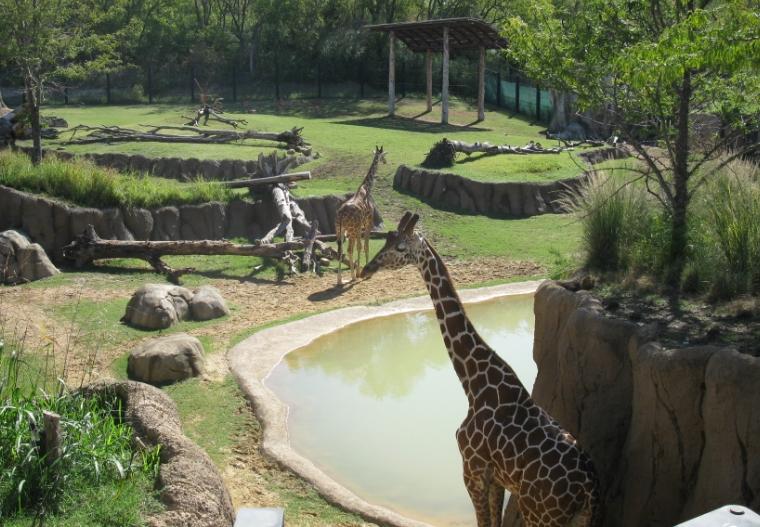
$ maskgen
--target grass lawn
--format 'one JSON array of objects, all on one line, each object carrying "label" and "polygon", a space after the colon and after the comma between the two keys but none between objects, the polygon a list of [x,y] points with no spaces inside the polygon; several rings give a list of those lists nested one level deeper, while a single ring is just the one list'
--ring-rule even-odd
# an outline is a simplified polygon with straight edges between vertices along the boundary
[{"label": "grass lawn", "polygon": [[[377,100],[321,100],[289,101],[279,105],[261,102],[252,114],[229,113],[230,117],[248,120],[248,128],[267,131],[281,131],[295,126],[304,128],[303,135],[323,157],[306,167],[312,170],[316,179],[301,186],[307,194],[318,194],[353,191],[369,165],[374,145],[383,145],[388,153],[388,165],[381,168],[380,177],[391,177],[399,163],[418,165],[434,143],[445,137],[471,142],[486,141],[496,144],[524,145],[530,141],[548,142],[539,133],[545,126],[533,124],[522,116],[511,117],[503,111],[488,111],[484,123],[475,123],[475,108],[461,101],[452,103],[449,126],[439,124],[439,106],[435,105],[432,113],[426,115],[424,101],[417,99],[404,99],[399,102],[396,117],[386,116],[385,103]],[[574,176],[581,171],[581,163],[574,154],[518,156],[473,156],[461,159],[450,171],[474,179],[489,181],[550,181]],[[72,127],[78,124],[135,127],[140,125],[169,124],[178,125],[184,122],[181,116],[190,114],[191,107],[182,105],[136,105],[130,106],[55,107],[47,108],[44,113],[58,115],[66,119]],[[151,157],[167,156],[215,159],[255,159],[259,153],[272,151],[272,142],[249,141],[244,144],[216,145],[212,146],[184,144],[146,143],[125,143],[66,146],[66,150],[73,152],[116,152],[137,153]],[[59,147],[71,134],[64,133],[58,141],[46,142],[49,147]]]}]

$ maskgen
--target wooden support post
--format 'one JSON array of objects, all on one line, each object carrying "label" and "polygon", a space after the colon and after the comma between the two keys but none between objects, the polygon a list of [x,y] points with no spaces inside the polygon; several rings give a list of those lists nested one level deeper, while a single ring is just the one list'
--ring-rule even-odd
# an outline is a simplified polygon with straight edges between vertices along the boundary
[{"label": "wooden support post", "polygon": [[388,112],[389,116],[394,116],[395,112],[395,33],[392,31],[389,32],[389,59],[388,82]]},{"label": "wooden support post", "polygon": [[427,111],[430,112],[432,111],[432,93],[433,87],[432,64],[432,50],[428,49],[426,52],[426,91]]},{"label": "wooden support post", "polygon": [[443,32],[443,48],[442,81],[441,98],[442,109],[441,120],[442,124],[448,124],[449,116],[449,28],[444,25]]},{"label": "wooden support post", "polygon": [[477,100],[478,114],[478,121],[484,121],[485,117],[485,111],[484,107],[485,101],[485,49],[482,45],[479,50],[479,59],[478,82],[478,96]]},{"label": "wooden support post", "polygon": [[519,73],[517,73],[515,79],[515,113],[520,113],[520,77]]},{"label": "wooden support post", "polygon": [[44,441],[42,445],[43,451],[41,454],[45,457],[46,464],[51,465],[60,457],[61,451],[62,434],[59,415],[49,411],[43,411],[43,419]]}]

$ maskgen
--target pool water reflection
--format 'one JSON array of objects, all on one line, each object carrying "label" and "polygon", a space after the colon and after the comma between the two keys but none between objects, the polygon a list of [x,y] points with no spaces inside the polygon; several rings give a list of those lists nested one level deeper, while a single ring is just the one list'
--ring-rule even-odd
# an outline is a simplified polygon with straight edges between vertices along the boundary
[{"label": "pool water reflection", "polygon": [[[373,319],[354,324],[318,339],[307,347],[290,352],[264,382],[290,409],[288,423],[291,445],[334,479],[367,501],[388,507],[406,516],[444,527],[475,525],[474,513],[462,480],[461,459],[453,435],[467,412],[466,398],[448,357],[433,312],[427,311]],[[532,295],[516,295],[467,306],[467,313],[486,342],[511,364],[530,391],[537,372],[532,356],[533,328]]]}]

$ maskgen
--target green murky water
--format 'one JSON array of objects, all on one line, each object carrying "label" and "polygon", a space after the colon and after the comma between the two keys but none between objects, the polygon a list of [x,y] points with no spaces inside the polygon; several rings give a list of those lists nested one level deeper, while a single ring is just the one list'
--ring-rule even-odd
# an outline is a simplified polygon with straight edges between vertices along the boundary
[{"label": "green murky water", "polygon": [[[368,501],[385,506],[407,516],[445,527],[475,525],[474,513],[462,480],[461,460],[453,434],[466,414],[466,399],[446,352],[434,314],[430,311],[374,319],[357,323],[319,339],[307,347],[291,352],[273,371],[265,383],[290,407],[289,428],[291,445],[337,481]],[[533,326],[532,295],[519,295],[467,306],[468,314],[482,336],[502,357],[508,360],[528,389],[532,388],[537,370],[532,358]]]}]

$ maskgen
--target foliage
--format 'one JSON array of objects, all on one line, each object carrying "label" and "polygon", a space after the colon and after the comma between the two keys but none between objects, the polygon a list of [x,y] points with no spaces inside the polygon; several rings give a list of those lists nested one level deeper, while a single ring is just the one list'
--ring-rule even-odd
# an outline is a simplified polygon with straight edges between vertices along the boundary
[{"label": "foliage", "polygon": [[[630,143],[644,162],[639,174],[647,183],[669,219],[670,283],[677,286],[687,251],[687,211],[694,192],[714,170],[701,170],[723,156],[723,163],[759,147],[752,135],[760,126],[760,15],[753,0],[674,2],[663,0],[590,0],[580,9],[566,0],[520,1],[515,7],[517,14],[504,27],[511,44],[508,54],[523,65],[528,74],[554,88],[575,92],[582,108],[605,112],[602,118],[611,124],[613,133]],[[650,148],[651,139],[661,148]],[[728,156],[724,155],[728,148],[734,149]]]},{"label": "foliage", "polygon": [[121,174],[113,170],[101,168],[83,160],[63,161],[53,157],[45,158],[41,164],[36,166],[23,154],[5,152],[0,154],[0,184],[21,190],[44,194],[64,199],[83,206],[104,207],[116,206],[125,207],[154,207],[171,204],[175,205],[213,201],[228,201],[232,196],[231,192],[220,185],[200,180],[188,183],[136,174]]},{"label": "foliage", "polygon": [[[142,522],[141,513],[156,506],[149,488],[157,473],[159,460],[157,449],[139,454],[132,451],[133,431],[119,419],[120,407],[117,399],[87,397],[68,391],[62,383],[56,393],[47,393],[38,372],[31,380],[32,369],[22,347],[17,343],[0,343],[0,451],[4,452],[0,460],[0,520],[11,522],[42,515],[47,518],[76,515],[83,519],[90,513],[102,514],[104,523],[123,525],[137,525]],[[40,433],[43,410],[60,414],[63,436],[59,458],[51,461],[40,449]],[[130,498],[121,504],[113,497],[122,495]],[[82,502],[82,496],[90,499]]]},{"label": "foliage", "polygon": [[[744,294],[760,294],[760,171],[748,161],[733,160],[709,176],[708,183],[701,187],[695,198],[687,232],[689,243],[681,286],[684,291],[708,293],[714,299],[725,299]],[[630,180],[624,185],[610,177],[601,176],[592,179],[581,191],[568,197],[567,202],[582,223],[585,266],[591,270],[641,274],[662,278],[670,273],[670,219],[640,181]]]}]

